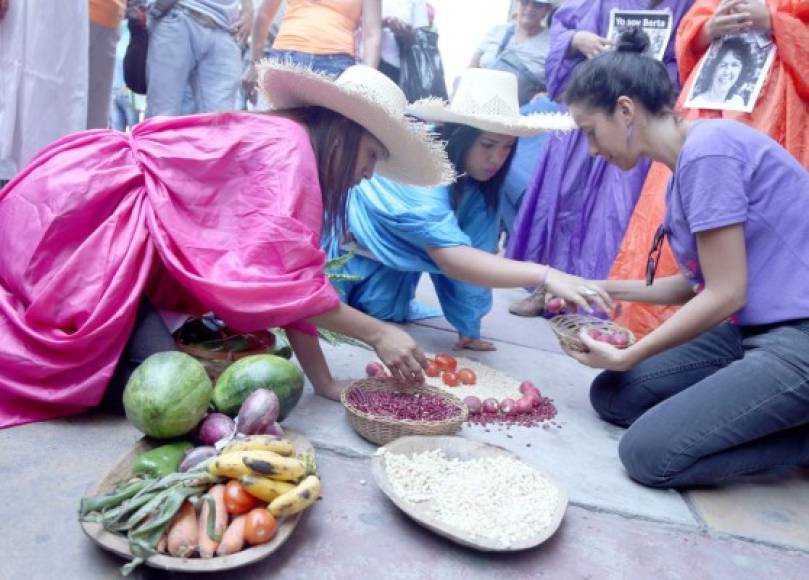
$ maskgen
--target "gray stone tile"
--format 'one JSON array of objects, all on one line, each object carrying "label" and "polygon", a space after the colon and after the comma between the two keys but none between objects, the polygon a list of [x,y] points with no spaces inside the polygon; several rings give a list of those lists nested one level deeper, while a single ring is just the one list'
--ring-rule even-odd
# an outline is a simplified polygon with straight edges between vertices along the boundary
[{"label": "gray stone tile", "polygon": [[[522,317],[509,314],[508,309],[510,304],[527,296],[527,292],[522,289],[498,289],[494,291],[492,311],[482,319],[481,330],[482,338],[510,343],[548,351],[562,353],[561,349],[546,320],[540,317]],[[416,295],[420,302],[438,307],[439,303],[428,276],[423,276]],[[418,324],[438,329],[449,330],[455,333],[454,329],[443,317],[421,320]],[[447,350],[451,348],[457,335],[453,334],[440,350]]]},{"label": "gray stone tile", "polygon": [[777,544],[793,546],[809,551],[809,470],[804,470],[784,479],[777,478],[734,484],[718,489],[691,491],[689,495],[699,515],[711,529],[727,533]]}]

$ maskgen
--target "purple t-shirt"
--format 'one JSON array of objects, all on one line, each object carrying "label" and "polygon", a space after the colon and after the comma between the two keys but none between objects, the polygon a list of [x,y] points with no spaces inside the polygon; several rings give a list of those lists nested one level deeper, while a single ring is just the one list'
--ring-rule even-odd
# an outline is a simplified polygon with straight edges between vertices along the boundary
[{"label": "purple t-shirt", "polygon": [[744,224],[748,277],[747,304],[733,318],[740,325],[758,325],[809,317],[809,174],[788,152],[767,136],[739,122],[726,120],[704,120],[692,124],[680,154],[666,194],[667,211],[664,223],[673,253],[682,272],[698,290],[705,286],[699,262],[695,233],[736,224]]}]

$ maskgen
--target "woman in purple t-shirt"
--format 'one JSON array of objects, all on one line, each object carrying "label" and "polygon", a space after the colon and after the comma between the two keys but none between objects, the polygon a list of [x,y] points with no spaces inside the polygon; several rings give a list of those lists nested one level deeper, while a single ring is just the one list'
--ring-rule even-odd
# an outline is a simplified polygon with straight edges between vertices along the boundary
[{"label": "woman in purple t-shirt", "polygon": [[[809,173],[775,141],[745,125],[726,120],[683,121],[673,111],[674,94],[664,66],[640,54],[648,40],[642,32],[632,31],[622,36],[617,50],[581,64],[565,95],[578,126],[588,138],[590,152],[628,171],[645,156],[664,163],[674,172],[666,196],[666,215],[649,255],[646,280],[588,282],[603,287],[615,299],[683,306],[675,315],[633,346],[621,350],[582,335],[589,353],[568,353],[586,365],[606,369],[592,384],[591,401],[601,418],[629,428],[618,449],[630,478],[654,487],[679,487],[719,483],[743,475],[779,472],[809,463],[809,227]],[[654,280],[656,261],[664,234],[668,238],[682,273]]]}]

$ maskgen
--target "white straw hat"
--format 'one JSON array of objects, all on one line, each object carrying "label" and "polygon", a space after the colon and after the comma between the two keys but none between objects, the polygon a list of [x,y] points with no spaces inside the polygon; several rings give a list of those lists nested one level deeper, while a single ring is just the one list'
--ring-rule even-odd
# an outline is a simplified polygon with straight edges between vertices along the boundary
[{"label": "white straw hat", "polygon": [[521,115],[519,110],[517,77],[513,74],[505,71],[477,68],[468,68],[463,72],[450,103],[434,98],[422,99],[408,106],[408,113],[427,121],[464,124],[474,127],[483,131],[514,136],[526,136],[554,130],[571,130],[576,128],[572,118],[569,114],[547,113],[540,113]]},{"label": "white straw hat", "polygon": [[405,117],[406,97],[400,88],[381,72],[364,65],[355,65],[348,68],[336,79],[314,72],[310,69],[274,61],[265,61],[258,65],[259,87],[272,108],[276,110],[307,106],[321,106],[339,113],[363,127],[380,141],[387,149],[391,156],[377,162],[376,171],[383,176],[402,183],[424,186],[444,185],[454,182],[455,173],[442,144],[425,127]]}]

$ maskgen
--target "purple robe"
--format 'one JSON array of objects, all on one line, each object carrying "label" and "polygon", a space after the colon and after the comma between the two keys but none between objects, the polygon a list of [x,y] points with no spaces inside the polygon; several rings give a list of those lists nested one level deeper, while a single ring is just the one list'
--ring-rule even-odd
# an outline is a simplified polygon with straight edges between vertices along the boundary
[{"label": "purple robe", "polygon": [[[617,253],[650,165],[650,160],[641,160],[632,170],[625,172],[602,158],[589,156],[586,137],[578,130],[548,140],[540,154],[534,178],[522,202],[507,249],[507,256],[515,259],[547,264],[564,271],[592,279],[606,278]],[[558,101],[571,78],[575,67],[585,59],[579,52],[571,58],[567,52],[574,33],[585,30],[607,37],[610,10],[614,8],[629,10],[671,9],[674,19],[672,32],[663,61],[678,92],[679,84],[674,48],[676,28],[681,18],[692,4],[691,0],[665,0],[652,8],[648,0],[567,0],[554,15],[551,30],[551,46],[547,60],[546,79],[550,97]]]}]

